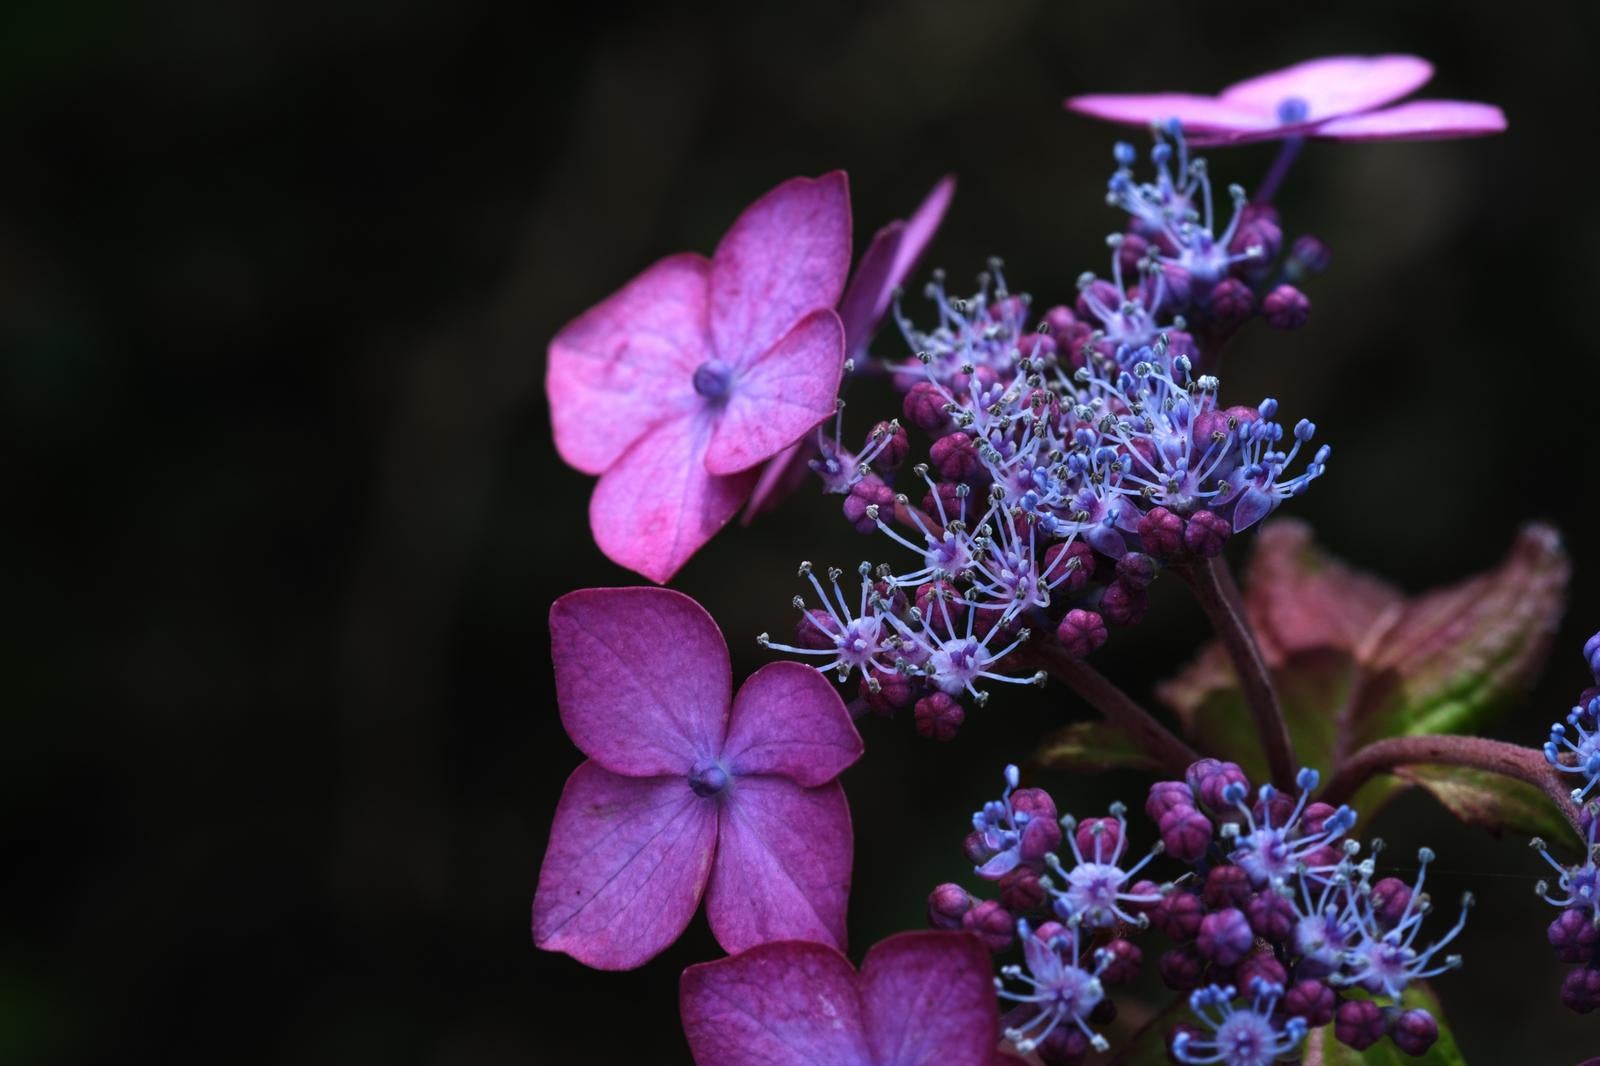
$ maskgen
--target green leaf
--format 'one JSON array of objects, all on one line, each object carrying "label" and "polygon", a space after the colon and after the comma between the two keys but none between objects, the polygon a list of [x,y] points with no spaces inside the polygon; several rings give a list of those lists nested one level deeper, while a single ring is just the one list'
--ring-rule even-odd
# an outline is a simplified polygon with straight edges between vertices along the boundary
[{"label": "green leaf", "polygon": [[1070,724],[1048,736],[1033,755],[1030,765],[1037,768],[1091,772],[1121,769],[1153,770],[1159,768],[1156,761],[1133,744],[1126,734],[1103,721],[1083,721]]},{"label": "green leaf", "polygon": [[1412,982],[1401,999],[1405,1008],[1425,1008],[1432,1014],[1439,1027],[1439,1038],[1427,1053],[1419,1057],[1406,1056],[1386,1037],[1362,1053],[1337,1042],[1332,1025],[1315,1030],[1309,1035],[1302,1063],[1306,1066],[1465,1066],[1466,1061],[1455,1041],[1445,1019],[1437,997],[1424,982]]},{"label": "green leaf", "polygon": [[1413,765],[1397,768],[1394,776],[1403,781],[1423,787],[1463,823],[1488,830],[1498,836],[1505,831],[1557,840],[1565,840],[1571,829],[1549,799],[1535,787],[1519,780],[1466,767],[1435,765]]}]

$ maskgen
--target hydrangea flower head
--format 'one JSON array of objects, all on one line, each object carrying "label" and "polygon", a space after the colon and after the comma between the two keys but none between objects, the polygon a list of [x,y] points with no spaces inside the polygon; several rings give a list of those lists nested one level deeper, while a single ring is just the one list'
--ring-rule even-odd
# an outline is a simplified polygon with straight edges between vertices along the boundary
[{"label": "hydrangea flower head", "polygon": [[1125,125],[1146,126],[1175,118],[1197,143],[1239,143],[1297,136],[1341,141],[1443,139],[1486,135],[1504,131],[1507,121],[1499,108],[1489,104],[1450,100],[1420,100],[1394,104],[1430,80],[1434,68],[1421,57],[1394,54],[1374,56],[1334,56],[1310,60],[1231,85],[1215,96],[1185,93],[1097,94],[1074,96],[1065,102],[1068,110]]},{"label": "hydrangea flower head", "polygon": [[[1017,933],[1022,942],[1026,967],[1006,966],[994,984],[1001,998],[1029,1007],[1035,1012],[1022,1024],[1007,1029],[1005,1034],[1024,1054],[1034,1050],[1062,1026],[1076,1027],[1095,1050],[1108,1050],[1108,1041],[1089,1027],[1089,1017],[1106,996],[1101,976],[1113,961],[1112,953],[1103,948],[1094,951],[1088,968],[1083,967],[1083,946],[1078,923],[1061,924],[1050,922],[1034,930],[1026,920],[1018,920]],[[1005,987],[1005,979],[1023,983],[1025,990],[1017,993]]]},{"label": "hydrangea flower head", "polygon": [[560,716],[569,735],[589,758],[571,774],[557,808],[533,904],[533,936],[540,948],[562,951],[597,969],[628,969],[642,964],[677,939],[705,895],[712,932],[731,952],[770,940],[799,937],[841,946],[852,859],[851,817],[837,776],[861,755],[862,743],[841,700],[820,674],[794,663],[772,663],[755,672],[733,696],[727,647],[715,623],[693,599],[665,589],[584,589],[556,600],[549,617]]},{"label": "hydrangea flower head", "polygon": [[680,1003],[684,1027],[695,1062],[704,1066],[987,1066],[993,1059],[999,1028],[988,951],[969,933],[919,932],[893,935],[869,950],[858,974],[837,950],[822,944],[786,941],[762,945],[725,959],[688,967],[681,980]]},{"label": "hydrangea flower head", "polygon": [[601,477],[590,502],[590,523],[598,545],[613,561],[663,583],[739,509],[754,487],[758,465],[786,448],[834,411],[844,359],[845,330],[836,311],[850,261],[850,206],[845,174],[837,171],[816,179],[791,178],[749,206],[724,236],[711,259],[687,252],[660,261],[566,326],[550,344],[546,383],[557,447],[567,464]]}]

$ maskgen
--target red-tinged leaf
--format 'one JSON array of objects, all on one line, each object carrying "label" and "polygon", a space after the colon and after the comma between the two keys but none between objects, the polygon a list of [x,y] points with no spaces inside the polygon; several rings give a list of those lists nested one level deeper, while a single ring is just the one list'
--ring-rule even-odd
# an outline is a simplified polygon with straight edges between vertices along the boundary
[{"label": "red-tinged leaf", "polygon": [[1119,769],[1153,770],[1159,767],[1157,761],[1135,746],[1123,732],[1103,721],[1083,721],[1071,724],[1051,734],[1034,753],[1030,765],[1038,768],[1091,773]]},{"label": "red-tinged leaf", "polygon": [[1519,780],[1466,767],[1435,765],[1415,765],[1397,768],[1394,776],[1403,782],[1424,788],[1463,823],[1488,830],[1496,835],[1508,831],[1524,835],[1563,841],[1571,828],[1548,798],[1536,788]]}]

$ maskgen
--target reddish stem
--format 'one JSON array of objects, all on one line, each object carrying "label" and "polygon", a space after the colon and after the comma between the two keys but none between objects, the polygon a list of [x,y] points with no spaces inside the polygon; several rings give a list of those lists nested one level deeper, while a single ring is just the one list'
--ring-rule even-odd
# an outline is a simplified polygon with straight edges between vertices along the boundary
[{"label": "reddish stem", "polygon": [[1083,660],[1068,655],[1060,645],[1052,642],[1038,642],[1031,649],[1043,662],[1048,673],[1064,683],[1093,707],[1111,724],[1129,736],[1141,750],[1155,759],[1169,772],[1179,776],[1201,756],[1113,682]]},{"label": "reddish stem", "polygon": [[1376,741],[1358,750],[1342,764],[1319,798],[1331,804],[1346,802],[1374,775],[1408,765],[1444,765],[1468,767],[1519,780],[1538,788],[1558,809],[1581,838],[1579,812],[1558,772],[1550,766],[1540,751],[1501,741],[1469,736],[1421,735],[1388,738]]}]

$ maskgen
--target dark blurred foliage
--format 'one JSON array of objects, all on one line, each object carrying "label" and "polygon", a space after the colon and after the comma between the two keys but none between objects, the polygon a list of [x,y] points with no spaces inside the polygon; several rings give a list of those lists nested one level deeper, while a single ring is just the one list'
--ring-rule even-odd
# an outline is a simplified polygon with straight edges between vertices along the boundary
[{"label": "dark blurred foliage", "polygon": [[[0,18],[0,377],[6,591],[0,784],[5,834],[0,972],[0,1062],[672,1062],[686,1059],[675,1016],[677,971],[716,952],[700,919],[675,949],[633,974],[601,975],[530,946],[527,912],[552,808],[578,755],[559,729],[548,672],[545,612],[553,597],[580,586],[636,583],[592,547],[584,513],[590,482],[555,459],[541,389],[544,344],[561,324],[664,252],[710,248],[741,206],[784,177],[844,166],[851,173],[859,242],[952,170],[961,188],[933,258],[964,278],[995,253],[1041,302],[1068,297],[1080,269],[1102,269],[1111,130],[1061,113],[1059,99],[1076,91],[1214,87],[1317,53],[1416,51],[1437,61],[1436,94],[1496,100],[1512,117],[1508,136],[1474,143],[1310,147],[1282,199],[1288,231],[1319,233],[1336,251],[1303,333],[1251,332],[1229,355],[1224,396],[1244,403],[1270,392],[1335,445],[1331,473],[1294,507],[1336,552],[1416,589],[1496,561],[1523,519],[1555,521],[1577,557],[1575,599],[1547,678],[1503,732],[1532,741],[1584,683],[1577,646],[1600,622],[1600,544],[1591,530],[1596,208],[1582,154],[1597,134],[1588,75],[1594,29],[1575,6],[1357,3],[1317,12],[1298,5],[988,3],[601,5],[499,9],[476,3],[57,3],[7,4]],[[870,755],[846,777],[857,825],[854,949],[920,921],[923,893],[961,870],[964,818],[1043,732],[1085,710],[1057,690],[999,694],[951,746],[919,740],[906,721],[865,720]],[[1463,943],[1469,967],[1438,984],[1472,1062],[1570,1063],[1600,1045],[1600,1027],[1562,1011],[1527,850],[1459,831],[1420,798],[1378,819],[1399,856],[1426,839],[1438,849],[1438,899],[1471,885],[1482,901]],[[729,635],[739,676],[763,662],[752,635],[789,626],[796,560],[845,563],[882,551],[846,530],[832,501],[806,495],[752,529],[729,529],[675,583],[707,604]],[[1162,582],[1151,619],[1105,649],[1105,668],[1140,694],[1183,662],[1204,632],[1176,582]],[[1047,779],[1064,806],[1088,813],[1140,781]],[[1272,149],[1251,147],[1213,158],[1222,180],[1254,181]],[[857,432],[881,413],[865,395],[850,413]]]}]

